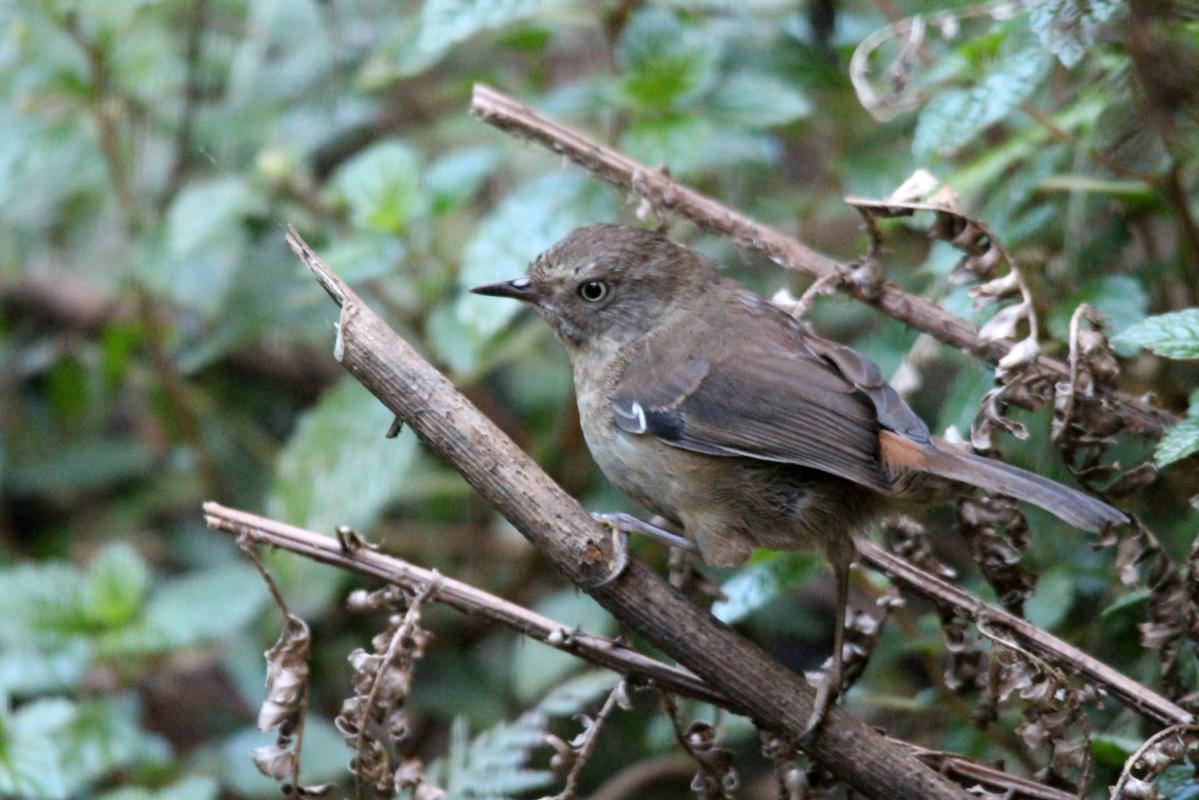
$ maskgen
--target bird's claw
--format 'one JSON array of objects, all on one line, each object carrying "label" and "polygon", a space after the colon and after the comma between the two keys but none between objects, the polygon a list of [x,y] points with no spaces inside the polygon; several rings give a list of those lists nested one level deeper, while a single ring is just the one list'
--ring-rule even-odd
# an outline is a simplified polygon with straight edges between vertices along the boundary
[{"label": "bird's claw", "polygon": [[622,575],[628,564],[628,534],[620,525],[619,515],[613,514],[593,513],[591,517],[610,530],[612,539],[612,557],[608,563],[608,573],[597,581],[589,585],[587,589],[597,589],[609,585]]}]

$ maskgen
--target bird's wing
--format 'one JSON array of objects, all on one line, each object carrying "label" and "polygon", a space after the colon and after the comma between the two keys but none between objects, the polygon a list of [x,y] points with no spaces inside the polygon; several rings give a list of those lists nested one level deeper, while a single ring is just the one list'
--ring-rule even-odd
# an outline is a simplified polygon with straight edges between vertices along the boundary
[{"label": "bird's wing", "polygon": [[[613,393],[612,408],[614,424],[629,433],[653,436],[672,446],[718,456],[740,456],[812,467],[882,491],[891,488],[886,470],[880,465],[879,430],[890,429],[918,441],[928,441],[927,427],[882,378],[875,364],[849,348],[795,331],[787,317],[735,315],[724,328],[672,332],[663,336],[647,338],[634,347]],[[696,336],[706,338],[705,346],[696,346]]]}]

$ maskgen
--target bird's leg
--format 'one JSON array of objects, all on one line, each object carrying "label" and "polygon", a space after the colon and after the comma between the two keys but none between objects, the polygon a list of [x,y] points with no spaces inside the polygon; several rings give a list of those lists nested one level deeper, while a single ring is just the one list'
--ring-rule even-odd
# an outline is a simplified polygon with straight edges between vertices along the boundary
[{"label": "bird's leg", "polygon": [[696,551],[696,545],[690,540],[680,535],[640,519],[630,514],[619,512],[613,513],[592,513],[593,519],[615,530],[646,535],[674,548],[690,551]]},{"label": "bird's leg", "polygon": [[621,574],[627,565],[628,556],[627,533],[637,533],[649,536],[673,548],[691,551],[696,550],[696,545],[684,537],[623,512],[614,513],[592,513],[592,518],[609,528],[612,534],[613,558],[609,566],[609,574],[591,588],[598,588],[609,584]]},{"label": "bird's leg", "polygon": [[808,740],[822,724],[829,708],[835,700],[840,690],[843,677],[843,655],[849,584],[849,561],[835,558],[831,560],[835,575],[836,595],[834,646],[831,664],[826,671],[818,688],[812,711],[801,736],[801,742]]}]

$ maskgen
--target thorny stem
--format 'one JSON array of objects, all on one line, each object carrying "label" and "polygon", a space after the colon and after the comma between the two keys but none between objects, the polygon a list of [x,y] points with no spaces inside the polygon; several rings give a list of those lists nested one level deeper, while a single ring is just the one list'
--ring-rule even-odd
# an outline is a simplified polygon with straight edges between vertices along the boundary
[{"label": "thorny stem", "polygon": [[1021,655],[1037,668],[1047,673],[1064,692],[1067,711],[1081,727],[1085,746],[1083,750],[1083,765],[1077,786],[1079,800],[1084,798],[1089,785],[1093,769],[1091,753],[1091,737],[1092,733],[1089,720],[1084,710],[1080,706],[1080,701],[1077,694],[1069,688],[1067,676],[1058,669],[1030,652],[980,621],[976,627],[980,634],[999,646],[1004,647]]},{"label": "thorny stem", "polygon": [[335,539],[246,512],[209,502],[204,505],[206,523],[211,529],[248,537],[255,543],[286,550],[349,571],[368,576],[418,592],[439,577],[440,585],[432,601],[449,605],[464,613],[496,622],[538,641],[634,679],[637,684],[656,685],[682,695],[728,707],[740,714],[744,711],[739,705],[682,668],[673,667],[643,655],[612,639],[577,630],[483,590],[393,557],[364,548],[345,549]]},{"label": "thorny stem", "polygon": [[1125,786],[1132,777],[1132,770],[1137,768],[1141,759],[1149,750],[1168,737],[1176,735],[1184,731],[1199,732],[1199,725],[1191,724],[1178,724],[1163,729],[1147,739],[1125,762],[1119,779],[1112,788],[1111,795],[1111,800],[1124,800],[1124,794]]},{"label": "thorny stem", "polygon": [[[1034,765],[1026,752],[1012,741],[995,730],[993,726],[980,724],[969,705],[957,694],[951,690],[946,682],[944,673],[935,655],[925,648],[917,648],[916,653],[926,675],[941,701],[953,709],[956,714],[976,728],[996,746],[1020,760],[1023,765],[1031,769]],[[903,604],[891,609],[891,615],[910,642],[919,641],[920,633],[907,607]],[[885,595],[858,571],[858,585],[876,601]]]},{"label": "thorny stem", "polygon": [[[475,587],[449,577],[442,577],[437,594],[429,599],[452,606],[462,612],[496,622],[557,649],[671,693],[709,702],[739,714],[746,713],[739,705],[686,670],[669,666],[632,650],[617,641],[576,630]],[[369,549],[343,547],[335,539],[266,518],[209,502],[204,505],[206,523],[211,529],[233,534],[247,543],[281,549],[318,561],[419,592],[433,580],[437,573]],[[1026,796],[1059,800],[1069,796],[959,756],[928,751],[905,742],[923,761],[932,758],[948,773],[999,787],[1027,786],[1040,787],[1044,792],[1032,793],[1026,788],[1019,789]],[[900,579],[890,562],[874,562],[868,549],[862,559],[909,589],[923,595],[965,617],[979,618],[975,605],[984,607],[1000,621],[1011,615],[976,600],[971,605],[955,604],[953,593],[946,594],[936,584],[947,585],[895,556],[890,557],[908,566]],[[267,581],[272,592],[281,601],[273,581]],[[955,587],[947,587],[960,595],[966,595]],[[915,576],[924,574],[924,582]],[[1117,698],[1121,695],[1108,687]]]},{"label": "thorny stem", "polygon": [[904,589],[916,592],[978,626],[1003,627],[1014,640],[1043,659],[1100,686],[1126,706],[1162,724],[1191,723],[1194,717],[1181,707],[1088,654],[1027,621],[988,603],[890,553],[872,542],[859,538],[855,544],[862,562],[884,573]]},{"label": "thorny stem", "polygon": [[[388,647],[376,671],[357,723],[357,734],[355,738],[355,758],[361,758],[363,745],[366,739],[365,734],[369,721],[371,711],[376,701],[379,689],[389,667],[406,639],[410,637],[419,623],[421,604],[435,595],[441,583],[441,575],[434,570],[432,578],[410,602],[401,624],[393,634],[389,642]],[[361,779],[360,770],[354,769],[355,795],[361,797]]]},{"label": "thorny stem", "polygon": [[[242,531],[237,537],[237,545],[258,571],[263,579],[277,607],[283,615],[284,632],[289,631],[294,620],[298,625],[304,625],[291,612],[277,584],[261,560],[257,547],[257,542],[252,535]],[[307,708],[308,698],[308,685],[305,680],[302,687],[302,694],[296,704],[299,708],[298,715],[301,721],[296,727],[294,753],[290,787],[284,787],[285,796],[293,796],[300,786],[299,778],[301,757],[305,727],[302,723]]]},{"label": "thorny stem", "polygon": [[553,800],[575,800],[578,782],[598,743],[600,731],[626,691],[623,678],[610,691],[604,703],[586,732],[584,741],[578,752],[567,776],[563,790]]},{"label": "thorny stem", "polygon": [[704,762],[692,747],[683,728],[683,722],[678,704],[675,696],[667,692],[660,692],[660,704],[670,723],[677,743],[691,759],[698,772],[703,773],[707,768]]},{"label": "thorny stem", "polygon": [[[577,130],[543,116],[485,84],[475,84],[471,110],[480,119],[518,137],[534,141],[566,157],[602,180],[637,193],[656,209],[679,213],[708,231],[728,237],[740,246],[761,253],[781,266],[820,278],[831,273],[851,274],[852,266],[819,253],[795,238],[784,235],[600,143]],[[979,337],[977,327],[917,295],[910,294],[889,281],[873,287],[849,279],[838,284],[852,296],[913,327],[930,334],[938,340],[995,363],[1008,354],[1011,345],[1000,341],[984,341]],[[1175,422],[1173,415],[1125,392],[1112,392],[1110,398],[1135,431],[1160,432]],[[1055,380],[1064,380],[1068,373],[1066,364],[1040,355],[1033,366]]]}]

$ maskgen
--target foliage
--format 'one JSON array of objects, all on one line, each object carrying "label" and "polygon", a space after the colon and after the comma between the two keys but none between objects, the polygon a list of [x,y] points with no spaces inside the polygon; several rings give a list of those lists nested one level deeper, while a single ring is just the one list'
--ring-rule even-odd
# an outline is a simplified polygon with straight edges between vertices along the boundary
[{"label": "foliage", "polygon": [[[840,260],[861,259],[871,243],[845,196],[885,197],[922,167],[1010,252],[1033,296],[1040,353],[1073,363],[1074,426],[1055,437],[1047,411],[1021,408],[1021,391],[1050,398],[1054,385],[995,381],[995,370],[841,296],[816,298],[808,321],[873,358],[940,434],[989,424],[996,449],[1016,463],[1108,493],[1146,526],[1102,549],[1053,520],[1029,513],[1026,527],[980,500],[988,554],[1034,588],[1026,616],[1141,682],[1193,702],[1195,643],[1173,612],[1193,601],[1197,512],[1185,499],[1199,493],[1199,170],[1196,98],[1199,28],[1184,4],[1080,0],[998,4],[677,0],[454,0],[369,4],[284,0],[111,0],[89,3],[34,0],[0,6],[0,613],[0,796],[188,800],[276,794],[247,754],[269,742],[251,727],[264,693],[262,657],[278,630],[259,577],[230,543],[203,529],[198,505],[211,498],[330,534],[342,524],[404,558],[474,583],[587,632],[617,635],[612,618],[571,589],[410,432],[385,440],[391,414],[330,360],[336,315],[281,241],[290,223],[412,344],[437,363],[589,509],[634,509],[597,475],[576,428],[568,364],[545,327],[512,304],[465,293],[471,284],[513,277],[566,231],[599,220],[666,226],[767,296],[805,283],[468,116],[470,84],[481,80]],[[865,670],[844,702],[875,724],[924,745],[993,761],[1063,785],[1079,776],[1081,690],[923,604],[891,607],[882,580],[864,570],[854,603],[879,618],[872,596],[891,611],[852,647]],[[565,717],[592,706],[612,682],[563,655],[428,603],[423,623],[432,635],[405,706],[413,734],[401,756],[434,759],[425,772],[453,796],[530,796],[560,782],[540,737],[577,734]],[[737,572],[701,569],[700,599],[724,592],[711,608],[799,671],[820,665],[829,645],[826,572],[813,554],[761,552]],[[352,678],[344,656],[381,625],[337,611],[349,577],[312,562],[270,554],[263,559],[295,613],[312,625],[304,781],[344,781],[350,756],[330,722]],[[990,331],[1015,318],[976,302],[983,280],[924,213],[877,221],[885,277]],[[610,721],[582,781],[586,794],[622,768],[675,746],[671,726],[645,703]],[[1102,797],[1148,730],[1110,701],[1086,708],[1095,771],[1089,795]],[[1108,333],[1119,386],[1181,416],[1157,443],[1120,422],[1097,426]],[[967,591],[993,599],[992,587],[939,510],[905,544],[951,563]],[[748,785],[764,772],[749,724],[725,719],[716,725]],[[878,41],[863,63],[874,102],[848,76],[860,43]],[[1155,781],[1164,796],[1188,797],[1194,786],[1175,768]],[[1013,736],[1016,729],[1054,744],[1055,764]],[[1125,479],[1155,448],[1156,482]],[[639,541],[635,550],[665,571],[661,548]],[[1083,302],[1107,321],[1078,325]]]},{"label": "foliage", "polygon": [[[1181,311],[1152,316],[1125,330],[1117,340],[1130,345],[1145,347],[1162,356],[1173,359],[1186,360],[1199,360],[1199,308],[1189,308]],[[1155,453],[1155,460],[1161,466],[1166,466],[1189,456],[1199,451],[1199,389],[1191,397],[1186,416],[1166,433],[1158,444]]]}]

